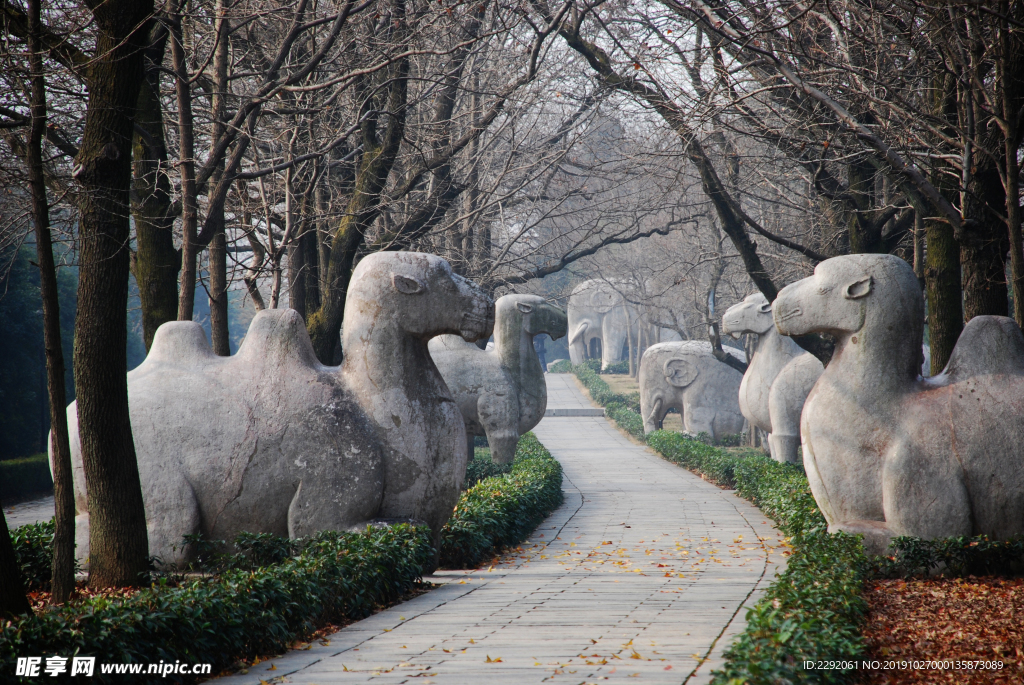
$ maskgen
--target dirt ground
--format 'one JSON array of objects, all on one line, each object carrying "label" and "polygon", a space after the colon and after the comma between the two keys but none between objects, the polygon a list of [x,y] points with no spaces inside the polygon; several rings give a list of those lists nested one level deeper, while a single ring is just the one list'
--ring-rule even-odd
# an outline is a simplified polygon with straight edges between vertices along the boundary
[{"label": "dirt ground", "polygon": [[[868,658],[897,668],[860,671],[860,685],[950,684],[963,685],[1024,683],[1024,634],[1021,623],[1024,618],[1024,579],[984,578],[969,577],[965,579],[879,580],[870,582],[865,596],[870,608],[865,634]],[[899,661],[929,662],[930,667],[902,669]],[[982,668],[993,663],[1001,662],[1001,668]]]}]

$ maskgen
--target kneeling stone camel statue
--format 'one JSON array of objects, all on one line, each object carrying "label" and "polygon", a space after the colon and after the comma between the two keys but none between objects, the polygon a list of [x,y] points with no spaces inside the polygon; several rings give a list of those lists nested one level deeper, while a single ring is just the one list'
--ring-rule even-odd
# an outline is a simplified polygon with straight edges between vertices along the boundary
[{"label": "kneeling stone camel statue", "polygon": [[463,414],[469,443],[477,435],[487,435],[493,463],[508,463],[513,460],[519,437],[537,425],[545,414],[547,398],[544,373],[533,345],[534,336],[545,333],[555,340],[567,334],[567,318],[565,312],[536,295],[514,294],[501,297],[495,303],[494,349],[485,351],[455,335],[442,335],[430,341],[429,350]]},{"label": "kneeling stone camel statue", "polygon": [[782,334],[830,333],[836,337],[835,354],[806,400],[801,420],[804,465],[812,491],[832,531],[863,533],[869,553],[883,554],[892,536],[916,536],[927,539],[985,534],[999,540],[1024,533],[1024,366],[1024,337],[1012,318],[978,315],[966,325],[942,374],[928,379],[919,379],[924,312],[921,288],[909,264],[893,255],[858,254],[829,259],[816,266],[814,275],[783,288],[773,305],[775,322]]},{"label": "kneeling stone camel statue", "polygon": [[755,293],[728,309],[722,318],[723,332],[737,337],[745,333],[758,334],[757,344],[739,388],[739,404],[742,414],[751,424],[769,433],[768,441],[771,454],[776,461],[794,463],[798,462],[798,448],[800,444],[800,418],[805,399],[823,370],[822,362],[798,346],[792,339],[777,332],[772,315],[772,306],[762,293]]},{"label": "kneeling stone camel statue", "polygon": [[[492,302],[476,285],[454,274],[445,260],[428,254],[393,252],[367,255],[353,272],[345,308],[342,367],[325,367],[316,360],[302,318],[291,309],[258,312],[236,356],[215,357],[198,323],[172,322],[159,327],[147,359],[128,375],[129,406],[146,513],[150,552],[165,564],[180,565],[194,554],[181,536],[200,532],[209,539],[231,541],[241,531],[300,537],[323,530],[345,530],[377,518],[413,518],[428,523],[436,538],[457,502],[467,459],[462,417],[428,353],[426,341],[438,334],[457,333],[472,341],[490,335],[493,324]],[[79,558],[88,556],[89,517],[75,404],[68,406],[77,513],[76,532]]]}]

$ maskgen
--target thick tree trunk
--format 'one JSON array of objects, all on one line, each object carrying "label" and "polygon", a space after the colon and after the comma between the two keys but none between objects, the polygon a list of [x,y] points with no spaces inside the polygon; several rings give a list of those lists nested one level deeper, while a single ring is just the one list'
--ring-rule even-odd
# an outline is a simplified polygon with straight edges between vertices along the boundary
[{"label": "thick tree trunk", "polygon": [[995,160],[984,157],[979,160],[969,182],[965,200],[968,209],[966,216],[972,220],[959,237],[960,259],[962,269],[963,315],[966,322],[978,315],[995,315],[1006,316],[1008,312],[1005,266],[1005,257],[1008,247],[1006,225],[993,211],[1001,211],[1005,204],[1005,196]]},{"label": "thick tree trunk", "polygon": [[180,251],[174,247],[169,178],[167,174],[167,158],[164,134],[163,112],[159,98],[161,66],[164,58],[167,30],[157,22],[151,22],[145,61],[145,77],[142,81],[136,109],[135,124],[137,128],[133,143],[133,187],[132,216],[135,224],[136,250],[132,263],[132,271],[139,288],[144,342],[148,352],[156,329],[163,323],[177,319],[178,299],[178,275],[181,265]]},{"label": "thick tree trunk", "polygon": [[948,223],[937,221],[927,221],[926,227],[927,254],[925,272],[931,364],[931,374],[936,375],[943,370],[963,328],[960,251],[953,235],[953,229]]},{"label": "thick tree trunk", "polygon": [[52,589],[54,603],[66,602],[74,588],[75,524],[75,510],[65,388],[65,367],[61,339],[58,285],[50,231],[49,209],[44,178],[42,144],[47,118],[47,109],[42,54],[44,48],[40,39],[40,0],[28,0],[29,56],[31,76],[31,124],[27,154],[27,163],[37,250],[43,318],[44,346],[46,358],[47,392],[51,430],[51,451],[55,504],[55,532],[53,544]]},{"label": "thick tree trunk", "polygon": [[140,28],[153,9],[152,0],[90,0],[97,33],[96,55],[88,76],[89,98],[81,147],[76,160],[75,176],[82,189],[79,198],[80,264],[74,362],[80,435],[90,514],[90,585],[96,588],[137,585],[148,564],[148,542],[145,514],[129,416],[126,375],[126,316],[129,269],[129,194],[134,111],[143,74],[144,33]]},{"label": "thick tree trunk", "polygon": [[6,618],[31,613],[31,608],[26,595],[20,568],[17,562],[6,519],[0,502],[0,618]]}]

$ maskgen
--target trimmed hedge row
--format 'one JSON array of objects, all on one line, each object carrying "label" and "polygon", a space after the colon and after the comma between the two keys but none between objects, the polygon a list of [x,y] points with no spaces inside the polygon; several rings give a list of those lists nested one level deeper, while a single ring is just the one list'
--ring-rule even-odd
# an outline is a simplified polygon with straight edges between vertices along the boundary
[{"label": "trimmed hedge row", "polygon": [[562,467],[530,432],[520,438],[511,470],[506,474],[485,478],[463,493],[451,518],[441,532],[440,565],[447,568],[473,568],[488,556],[505,547],[517,544],[527,537],[542,519],[562,503]]},{"label": "trimmed hedge row", "polygon": [[[97,598],[14,621],[0,621],[0,662],[13,668],[17,655],[95,655],[100,662],[143,663],[161,660],[213,664],[214,673],[241,659],[278,653],[329,621],[367,616],[376,606],[396,600],[414,584],[433,561],[434,553],[426,529],[403,525],[357,534],[327,532],[295,541],[268,535],[243,534],[236,541],[237,555],[214,554],[215,545],[207,542],[200,566],[217,575],[172,587],[166,577],[129,598]],[[508,474],[485,478],[462,494],[456,511],[442,532],[442,562],[449,567],[467,567],[501,548],[522,541],[561,500],[561,467],[531,433],[522,437]],[[53,521],[20,527],[11,533],[20,565],[31,589],[45,589],[49,584]],[[98,673],[98,682],[112,682]]]},{"label": "trimmed hedge row", "polygon": [[[159,583],[128,598],[97,598],[12,622],[0,621],[0,664],[13,669],[17,656],[54,654],[68,657],[78,654],[96,656],[99,662],[151,663],[161,660],[213,664],[214,673],[241,659],[283,652],[292,641],[303,638],[328,621],[366,616],[378,605],[396,600],[418,580],[434,555],[426,531],[404,525],[361,533],[322,533],[303,541],[299,555],[276,564],[250,570],[229,570],[213,578],[190,581],[173,588]],[[97,682],[114,682],[96,671]]]},{"label": "trimmed hedge row", "polygon": [[7,503],[34,494],[41,494],[52,490],[53,484],[46,453],[40,453],[32,456],[10,460],[0,461],[0,501]]},{"label": "trimmed hedge row", "polygon": [[[734,488],[777,522],[794,547],[786,567],[756,606],[747,612],[747,627],[725,654],[725,669],[713,672],[715,685],[742,685],[746,683],[846,683],[852,675],[846,671],[804,670],[803,659],[854,660],[863,653],[861,631],[867,607],[860,593],[870,568],[858,537],[828,534],[801,467],[779,463],[763,455],[739,456],[690,436],[662,430],[646,436],[646,442],[662,456],[719,485]],[[628,432],[643,440],[642,419],[636,411],[621,405],[606,413]],[[589,369],[574,367],[574,371],[599,404],[616,399],[601,391],[608,386]]]}]

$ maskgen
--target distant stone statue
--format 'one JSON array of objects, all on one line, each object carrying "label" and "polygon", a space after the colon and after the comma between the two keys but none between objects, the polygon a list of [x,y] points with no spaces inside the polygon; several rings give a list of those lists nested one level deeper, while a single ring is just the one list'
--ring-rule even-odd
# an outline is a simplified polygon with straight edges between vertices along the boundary
[{"label": "distant stone statue", "polygon": [[514,457],[519,437],[537,425],[545,414],[547,398],[544,372],[533,344],[534,337],[543,333],[555,339],[566,335],[566,314],[537,295],[514,294],[500,297],[495,304],[494,350],[485,351],[457,336],[442,335],[430,341],[429,350],[463,415],[469,442],[474,436],[486,435],[491,452],[492,461],[496,463],[510,463]]},{"label": "distant stone statue", "polygon": [[[659,429],[669,409],[674,408],[682,415],[684,430],[694,436],[705,432],[717,441],[724,435],[741,433],[744,421],[739,405],[738,398],[742,374],[713,356],[710,343],[702,341],[657,343],[648,348],[642,357],[638,377],[645,434]],[[725,346],[724,351],[745,362],[744,353]]]},{"label": "distant stone statue", "polygon": [[[641,328],[638,315],[633,306],[626,302],[619,289],[628,292],[632,285],[614,280],[594,279],[581,283],[573,289],[568,302],[569,351],[571,363],[577,365],[588,359],[601,359],[601,369],[606,369],[611,364],[625,360],[624,350],[630,338],[634,347],[638,345]],[[650,326],[645,332],[646,345],[651,341],[679,341],[679,334],[675,331]]]},{"label": "distant stone statue", "polygon": [[874,554],[883,553],[891,536],[902,535],[931,538],[986,534],[998,540],[1024,533],[1024,337],[1012,318],[978,315],[966,325],[942,374],[928,379],[918,378],[922,359],[923,297],[913,270],[905,261],[890,255],[858,254],[829,259],[817,265],[814,275],[783,288],[773,305],[775,323],[782,334],[830,333],[836,337],[835,354],[805,402],[801,424],[804,465],[813,494],[832,530],[865,534],[865,547]]},{"label": "distant stone statue", "polygon": [[778,333],[772,317],[772,306],[760,292],[749,296],[726,311],[722,320],[723,332],[738,337],[744,333],[758,334],[757,344],[739,388],[739,406],[744,417],[753,425],[769,434],[768,441],[772,457],[777,461],[798,463],[800,439],[800,417],[805,399],[823,370],[822,362],[801,348],[790,338]]},{"label": "distant stone statue", "polygon": [[[437,334],[457,333],[472,341],[489,335],[493,324],[492,302],[477,286],[459,276],[438,256],[407,252],[369,254],[356,267],[349,286],[343,329],[344,360],[341,367],[325,367],[316,360],[302,318],[293,310],[264,310],[256,315],[236,356],[214,356],[199,323],[170,321],[159,328],[147,359],[128,375],[129,406],[146,512],[151,554],[174,566],[189,561],[194,551],[181,540],[185,534],[202,533],[207,539],[231,541],[240,532],[270,533],[298,538],[321,530],[347,530],[378,517],[424,520],[437,536],[457,502],[467,460],[463,420],[427,350],[427,340]],[[89,516],[74,402],[68,407],[76,499],[78,556],[87,558]]]}]

